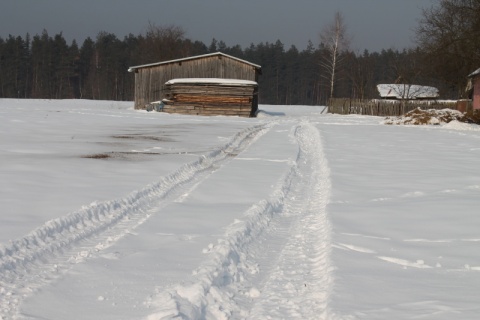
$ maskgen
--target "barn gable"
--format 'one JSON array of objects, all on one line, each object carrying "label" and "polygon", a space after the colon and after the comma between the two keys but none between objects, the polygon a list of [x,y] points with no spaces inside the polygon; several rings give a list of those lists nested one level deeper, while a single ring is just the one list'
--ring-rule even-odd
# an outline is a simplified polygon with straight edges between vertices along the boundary
[{"label": "barn gable", "polygon": [[172,79],[181,78],[210,78],[231,79],[248,80],[258,82],[258,78],[261,73],[261,66],[249,62],[220,52],[214,53],[161,62],[129,67],[128,72],[135,72],[135,109],[144,109],[146,105],[154,101],[158,101],[163,99],[165,94],[165,83]]}]

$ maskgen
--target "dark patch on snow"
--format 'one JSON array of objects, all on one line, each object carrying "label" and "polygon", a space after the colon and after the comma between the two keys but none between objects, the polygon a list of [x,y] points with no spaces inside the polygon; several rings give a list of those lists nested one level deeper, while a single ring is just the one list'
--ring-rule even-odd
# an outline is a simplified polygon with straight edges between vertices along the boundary
[{"label": "dark patch on snow", "polygon": [[178,154],[193,155],[198,155],[203,154],[208,151],[203,150],[201,151],[181,151],[159,152],[131,152],[133,151],[125,152],[110,152],[94,154],[86,155],[81,156],[81,158],[90,159],[95,159],[106,160],[110,159],[119,160],[146,160],[152,156],[174,155]]},{"label": "dark patch on snow", "polygon": [[155,156],[167,154],[165,153],[141,152],[109,152],[107,153],[103,153],[87,155],[81,156],[81,158],[92,159],[109,159],[130,160],[140,160],[146,156]]},{"label": "dark patch on snow", "polygon": [[109,158],[112,156],[108,154],[92,154],[94,155],[90,155],[82,156],[82,158],[97,159],[104,159]]},{"label": "dark patch on snow", "polygon": [[174,142],[175,140],[171,138],[167,137],[147,136],[141,135],[137,135],[131,134],[133,135],[118,135],[112,136],[113,138],[118,139],[129,139],[146,140],[155,141],[170,142]]}]

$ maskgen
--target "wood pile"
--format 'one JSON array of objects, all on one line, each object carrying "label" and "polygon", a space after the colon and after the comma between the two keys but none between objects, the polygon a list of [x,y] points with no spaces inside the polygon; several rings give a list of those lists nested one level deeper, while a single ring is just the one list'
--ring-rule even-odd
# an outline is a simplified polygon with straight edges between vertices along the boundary
[{"label": "wood pile", "polygon": [[258,107],[257,96],[257,91],[258,85],[252,81],[229,79],[175,79],[169,81],[165,84],[164,91],[163,107],[162,112],[213,116],[216,115],[228,115],[233,116],[254,117]]}]

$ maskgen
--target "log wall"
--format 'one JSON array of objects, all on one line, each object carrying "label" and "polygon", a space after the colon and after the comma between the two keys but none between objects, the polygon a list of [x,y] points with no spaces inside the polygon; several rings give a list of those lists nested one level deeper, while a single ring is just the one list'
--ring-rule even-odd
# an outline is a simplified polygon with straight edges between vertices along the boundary
[{"label": "log wall", "polygon": [[258,107],[256,96],[257,96],[257,85],[237,85],[194,83],[184,84],[186,83],[177,83],[169,84],[167,83],[164,88],[164,95],[165,99],[162,100],[162,106],[160,111],[172,113],[202,115],[223,115],[247,117],[255,117]]}]

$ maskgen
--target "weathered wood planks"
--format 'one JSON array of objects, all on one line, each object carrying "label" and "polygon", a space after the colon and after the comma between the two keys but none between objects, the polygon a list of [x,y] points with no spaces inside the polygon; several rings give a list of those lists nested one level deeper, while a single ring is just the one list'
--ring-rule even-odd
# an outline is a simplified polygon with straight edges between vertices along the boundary
[{"label": "weathered wood planks", "polygon": [[456,109],[456,102],[447,102],[431,100],[411,100],[407,101],[395,100],[381,100],[383,99],[373,100],[352,99],[346,98],[331,98],[328,103],[328,113],[345,114],[354,114],[378,116],[399,116],[404,114],[417,108],[425,109],[443,109],[445,108]]},{"label": "weathered wood planks", "polygon": [[163,89],[164,95],[162,111],[170,113],[205,115],[223,115],[247,117],[254,117],[258,108],[256,96],[258,91],[258,86],[256,82],[248,81],[233,81],[230,79],[221,79],[202,79],[197,82],[193,79],[173,80],[167,82]]}]

